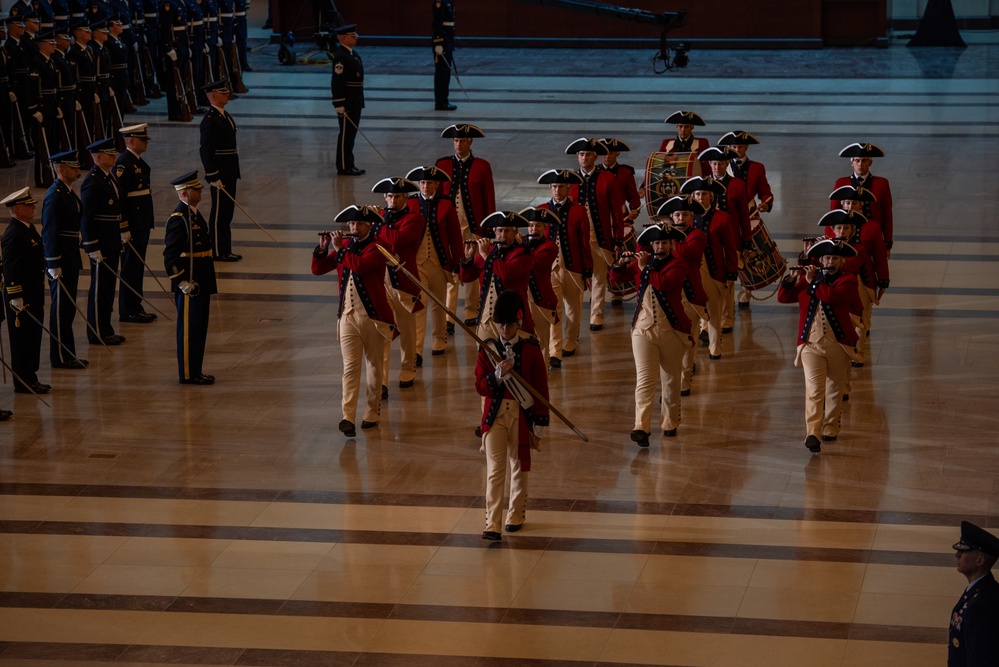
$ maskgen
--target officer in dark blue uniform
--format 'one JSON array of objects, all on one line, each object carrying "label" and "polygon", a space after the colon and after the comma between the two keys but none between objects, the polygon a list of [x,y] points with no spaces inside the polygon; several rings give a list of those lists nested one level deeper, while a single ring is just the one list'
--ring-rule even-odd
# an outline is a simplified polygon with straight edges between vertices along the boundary
[{"label": "officer in dark blue uniform", "polygon": [[166,271],[171,281],[178,313],[177,322],[177,347],[180,384],[211,385],[215,378],[202,372],[209,319],[211,295],[218,291],[212,255],[212,246],[206,221],[198,209],[203,188],[195,170],[171,181],[177,191],[180,202],[166,223],[163,255]]},{"label": "officer in dark blue uniform", "polygon": [[[184,83],[191,54],[188,36],[187,10],[185,4],[180,0],[160,0],[159,7],[158,26],[159,32],[158,47],[160,54],[160,80],[167,97],[168,119],[174,121],[183,121],[181,113],[181,99],[184,95]],[[175,68],[180,76],[175,80],[174,73]],[[180,91],[177,85],[178,80],[180,84]]]},{"label": "officer in dark blue uniform", "polygon": [[451,0],[432,0],[432,24],[435,71],[434,77],[435,105],[435,110],[453,110],[458,107],[448,102],[454,46],[454,24],[455,20],[453,4]]},{"label": "officer in dark blue uniform", "polygon": [[[76,139],[76,124],[77,84],[75,70],[67,57],[72,47],[68,27],[55,29],[56,48],[52,56],[58,75],[57,103],[62,117],[58,119],[59,152],[77,148]],[[55,146],[49,146],[55,151]]]},{"label": "officer in dark blue uniform", "polygon": [[355,24],[348,24],[340,27],[335,30],[339,44],[333,55],[333,70],[331,83],[332,103],[338,116],[339,130],[336,153],[336,166],[338,175],[354,176],[364,174],[365,170],[357,168],[354,163],[353,148],[361,117],[361,111],[364,106],[363,83],[363,65],[360,57],[354,48],[358,37]]},{"label": "officer in dark blue uniform", "polygon": [[36,152],[34,170],[35,187],[46,188],[54,181],[48,161],[50,154],[58,151],[59,134],[57,128],[59,110],[58,105],[58,93],[59,83],[56,65],[52,57],[55,51],[55,39],[53,30],[37,33],[35,40],[38,52],[29,67],[30,86],[26,89],[28,94],[24,101],[33,120],[32,126],[35,137]]},{"label": "officer in dark blue uniform", "polygon": [[[153,198],[151,192],[151,169],[142,156],[148,148],[149,139],[147,123],[121,128],[120,133],[124,138],[126,150],[117,157],[113,173],[118,184],[122,205],[122,214],[132,238],[123,248],[120,273],[122,280],[142,295],[146,254],[151,230],[154,226]],[[144,312],[141,298],[129,289],[123,287],[119,292],[119,321],[144,324],[153,322],[157,318],[155,314]]]},{"label": "officer in dark blue uniform", "polygon": [[961,539],[952,547],[956,550],[957,570],[966,577],[968,584],[961,598],[953,609],[949,629],[948,667],[994,667],[999,664],[999,584],[990,571],[999,558],[999,538],[969,522],[961,521]]},{"label": "officer in dark blue uniform", "polygon": [[49,325],[52,336],[50,342],[50,363],[53,368],[80,369],[88,365],[88,361],[78,358],[72,326],[77,312],[75,304],[77,295],[79,276],[83,267],[80,250],[80,230],[81,202],[71,186],[80,176],[79,152],[74,149],[51,156],[50,161],[55,167],[57,178],[45,195],[42,211],[42,235],[45,251],[45,260],[50,281],[51,303]]},{"label": "officer in dark blue uniform", "polygon": [[[242,256],[232,252],[231,223],[234,211],[237,184],[240,174],[236,135],[237,130],[234,121],[225,108],[229,101],[231,92],[227,80],[207,84],[203,89],[211,105],[201,122],[200,156],[206,172],[205,178],[211,186],[212,203],[209,221],[216,261],[235,262],[241,260]],[[223,187],[227,193],[218,192]]]}]

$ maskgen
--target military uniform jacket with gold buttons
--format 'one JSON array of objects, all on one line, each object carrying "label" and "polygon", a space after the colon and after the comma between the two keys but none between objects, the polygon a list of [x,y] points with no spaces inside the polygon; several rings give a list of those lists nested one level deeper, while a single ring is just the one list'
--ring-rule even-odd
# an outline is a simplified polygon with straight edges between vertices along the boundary
[{"label": "military uniform jacket with gold buttons", "polygon": [[82,269],[82,260],[80,254],[80,229],[81,201],[72,188],[60,179],[56,179],[46,192],[42,209],[42,232],[47,268],[62,268],[64,272]]},{"label": "military uniform jacket with gold buttons", "polygon": [[3,266],[4,291],[7,299],[23,298],[25,305],[40,306],[44,302],[45,284],[45,263],[42,238],[35,228],[15,219],[11,219],[0,241],[4,261]]},{"label": "military uniform jacket with gold buttons", "polygon": [[213,106],[205,113],[200,125],[200,155],[205,171],[205,179],[211,183],[219,180],[230,181],[240,178],[240,174],[236,135],[237,131],[234,121],[228,113]]},{"label": "military uniform jacket with gold buttons", "polygon": [[802,273],[797,276],[791,272],[782,280],[778,288],[777,297],[780,303],[798,303],[800,307],[798,344],[803,345],[808,341],[809,333],[817,318],[818,307],[822,309],[836,339],[840,344],[851,347],[855,346],[859,339],[850,317],[851,313],[859,316],[862,311],[858,290],[858,282],[856,276],[839,271],[831,275],[819,275],[810,284]]},{"label": "military uniform jacket with gold buttons", "polygon": [[364,108],[363,81],[363,65],[360,57],[357,53],[356,49],[352,51],[340,44],[334,53],[333,60],[331,87],[333,107],[341,107]]},{"label": "military uniform jacket with gold buttons", "polygon": [[999,667],[999,583],[990,572],[963,594],[952,612],[949,630],[948,667]]},{"label": "military uniform jacket with gold buttons", "polygon": [[179,202],[175,210],[170,216],[166,224],[164,243],[164,263],[166,271],[171,280],[174,293],[181,293],[180,286],[181,281],[196,282],[202,295],[217,293],[217,284],[212,253],[211,239],[207,223],[201,213],[193,214],[189,206],[183,202]]},{"label": "military uniform jacket with gold buttons", "polygon": [[121,245],[120,234],[128,230],[128,222],[122,218],[119,189],[111,173],[106,173],[96,165],[86,174],[81,187],[82,210],[81,219],[82,246],[87,253],[99,250],[106,256],[118,255]]},{"label": "military uniform jacket with gold buttons", "polygon": [[334,270],[338,271],[339,285],[339,297],[338,318],[343,314],[348,289],[348,281],[353,278],[354,284],[366,313],[370,319],[391,325],[394,331],[394,314],[386,293],[385,280],[387,260],[376,246],[379,242],[372,233],[362,241],[351,238],[342,238],[340,250],[333,252],[323,252],[318,247],[314,250],[311,265],[312,275],[324,275]]},{"label": "military uniform jacket with gold buttons", "polygon": [[119,186],[122,204],[121,208],[123,216],[128,223],[130,231],[145,230],[150,230],[154,228],[154,219],[153,200],[150,187],[151,178],[150,167],[143,159],[129,150],[125,150],[117,158],[113,172]]}]

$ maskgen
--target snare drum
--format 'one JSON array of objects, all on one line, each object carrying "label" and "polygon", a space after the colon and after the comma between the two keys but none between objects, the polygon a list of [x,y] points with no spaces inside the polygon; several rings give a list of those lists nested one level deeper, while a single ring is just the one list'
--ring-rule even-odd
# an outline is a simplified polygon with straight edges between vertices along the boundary
[{"label": "snare drum", "polygon": [[649,155],[646,166],[644,185],[645,200],[648,213],[654,219],[660,206],[670,198],[679,194],[680,188],[688,178],[701,175],[701,165],[694,152],[669,154],[660,152],[654,152]]},{"label": "snare drum", "polygon": [[[608,289],[612,294],[615,299],[627,300],[637,295],[637,283],[629,281],[619,281],[612,279],[609,272],[608,279]],[[634,254],[637,249],[636,236],[633,231],[622,240],[621,252]]]},{"label": "snare drum", "polygon": [[761,219],[753,232],[750,248],[745,251],[743,264],[739,271],[739,278],[744,288],[749,291],[756,290],[776,282],[783,276],[787,269],[787,261],[780,252]]}]

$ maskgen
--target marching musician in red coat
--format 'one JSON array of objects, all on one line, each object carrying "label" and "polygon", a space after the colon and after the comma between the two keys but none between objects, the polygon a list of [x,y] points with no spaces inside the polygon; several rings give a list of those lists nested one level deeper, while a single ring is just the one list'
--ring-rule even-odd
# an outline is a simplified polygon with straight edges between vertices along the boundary
[{"label": "marching musician in red coat", "polygon": [[[494,319],[499,333],[483,342],[503,359],[497,362],[484,348],[479,349],[475,371],[477,393],[484,398],[481,425],[482,447],[486,457],[486,526],[481,538],[493,541],[501,540],[501,526],[508,532],[520,531],[526,519],[527,475],[531,468],[531,449],[539,449],[544,430],[549,424],[549,407],[535,398],[510,371],[516,371],[543,399],[548,400],[548,384],[543,353],[535,337],[521,329],[520,324],[526,313],[525,302],[518,293],[507,290],[500,294],[495,304]],[[509,504],[503,521],[503,500],[505,483],[508,476],[510,480]]]},{"label": "marching musician in red coat", "polygon": [[[747,158],[748,145],[758,145],[760,140],[746,131],[735,131],[724,134],[717,145],[728,147],[735,154],[730,160],[728,170],[731,175],[743,181],[746,187],[748,201],[750,209],[750,222],[753,232],[762,222],[761,213],[769,212],[773,208],[774,196],[766,175],[766,171],[763,163]],[[741,289],[738,295],[739,309],[746,309],[750,307],[751,296],[749,291]]]},{"label": "marching musician in red coat", "polygon": [[841,270],[845,260],[856,255],[855,249],[843,240],[823,239],[809,249],[807,259],[819,261],[820,266],[808,265],[800,271],[790,271],[781,281],[777,294],[780,303],[798,303],[800,310],[795,366],[804,369],[806,391],[805,418],[807,435],[804,444],[813,453],[821,452],[821,441],[836,441],[841,428],[842,396],[849,377],[851,356],[858,340],[850,315],[860,313],[857,278]]},{"label": "marching musician in red coat", "polygon": [[[493,176],[489,162],[472,154],[473,139],[485,137],[484,132],[475,125],[467,124],[450,125],[440,136],[453,139],[454,154],[437,159],[436,166],[444,171],[451,180],[442,184],[442,194],[454,202],[464,240],[476,240],[484,236],[480,226],[485,218],[496,210]],[[480,286],[476,283],[464,285],[465,321],[474,319],[479,306]],[[458,296],[458,284],[452,284],[448,291],[448,310],[456,312]]]},{"label": "marching musician in red coat", "polygon": [[549,227],[559,222],[558,216],[548,209],[528,207],[519,212],[528,220],[527,233],[524,238],[523,244],[532,254],[533,262],[529,284],[530,308],[535,324],[536,334],[543,354],[549,349],[549,340],[553,330],[561,327],[558,317],[557,308],[559,300],[554,290],[552,281],[553,265],[558,257],[559,250],[557,244],[549,239]]},{"label": "marching musician in red coat", "polygon": [[[527,303],[528,285],[534,260],[531,254],[518,240],[518,229],[527,228],[528,222],[520,213],[499,211],[488,216],[482,223],[482,231],[493,232],[495,240],[481,239],[473,242],[465,241],[465,254],[460,267],[461,281],[468,283],[481,280],[481,289],[477,316],[471,321],[478,326],[477,332],[480,338],[489,338],[496,333],[493,317],[497,299],[504,290],[511,290],[520,295],[523,302]],[[525,310],[522,329],[533,334],[535,326],[530,310]]]},{"label": "marching musician in red coat", "polygon": [[[441,194],[440,185],[449,182],[449,176],[441,169],[432,166],[413,169],[405,176],[408,180],[418,183],[420,192],[408,200],[410,210],[421,215],[426,222],[425,231],[417,249],[417,258],[420,278],[424,286],[442,302],[446,304],[449,285],[458,283],[457,273],[463,253],[463,247],[460,223],[453,203]],[[417,359],[421,362],[426,336],[428,309],[431,322],[432,356],[443,355],[447,346],[446,311],[432,300],[416,314],[416,341]]]},{"label": "marching musician in red coat", "polygon": [[[847,185],[863,188],[873,193],[876,201],[863,203],[862,212],[868,220],[875,222],[880,226],[886,247],[890,254],[893,243],[893,205],[889,179],[870,174],[873,158],[881,158],[885,156],[883,150],[877,146],[869,143],[853,143],[840,150],[839,156],[849,158],[854,174],[836,180],[834,189]],[[830,209],[839,208],[835,202],[831,202]]]},{"label": "marching musician in red coat", "polygon": [[624,218],[625,230],[624,235],[626,239],[632,232],[626,228],[632,226],[641,209],[641,197],[635,180],[635,170],[632,166],[618,162],[618,158],[621,152],[630,152],[630,146],[621,140],[614,138],[604,138],[599,140],[608,148],[608,153],[602,156],[602,163],[598,165],[598,169],[612,173],[617,179],[622,191],[627,206],[627,210]]},{"label": "marching musician in red coat", "polygon": [[558,219],[549,225],[546,236],[558,245],[558,255],[552,268],[552,285],[557,298],[558,321],[552,326],[548,351],[551,368],[560,368],[563,356],[572,357],[579,347],[579,337],[582,315],[583,293],[591,288],[593,271],[593,256],[590,243],[590,224],[585,207],[575,203],[569,195],[571,185],[581,186],[583,179],[578,173],[568,170],[549,170],[540,176],[537,183],[550,185],[552,199],[538,207],[552,211]]},{"label": "marching musician in red coat", "polygon": [[[657,212],[657,217],[672,223],[673,228],[683,233],[685,238],[674,243],[674,254],[684,260],[688,267],[687,276],[683,284],[682,299],[684,311],[692,323],[692,331],[699,330],[702,321],[707,323],[707,294],[704,289],[701,268],[708,239],[707,235],[701,230],[693,227],[694,215],[704,215],[705,209],[689,195],[680,195],[670,199],[661,206]],[[698,345],[688,347],[684,355],[680,389],[680,396],[690,395]]]},{"label": "marching musician in red coat", "polygon": [[[663,140],[659,152],[670,154],[693,152],[696,156],[708,148],[710,144],[706,138],[696,137],[692,134],[695,126],[703,127],[707,124],[699,115],[691,111],[676,111],[664,120],[665,123],[676,125],[676,136]],[[709,173],[709,166],[704,162],[696,162],[695,171],[692,175],[703,175]]]},{"label": "marching musician in red coat", "polygon": [[[729,174],[729,161],[736,153],[726,148],[713,147],[700,154],[701,160],[707,160],[712,177],[727,187],[725,193],[717,198],[716,206],[719,210],[727,212],[736,223],[738,232],[739,267],[742,263],[742,252],[752,247],[752,228],[749,212],[749,200],[745,182]],[[734,283],[726,287],[725,303],[722,313],[721,329],[723,333],[730,333],[734,325],[735,296]]]},{"label": "marching musician in red coat", "polygon": [[[412,276],[419,278],[417,252],[425,231],[426,222],[421,214],[410,209],[408,203],[409,194],[419,191],[418,185],[404,178],[386,178],[375,184],[371,192],[384,194],[386,206],[382,211],[382,221],[374,224],[370,232],[399,259],[401,264]],[[399,388],[408,388],[414,386],[417,363],[416,330],[416,313],[423,310],[422,293],[419,284],[394,267],[389,267],[387,277],[387,293],[394,312],[400,342],[401,358],[399,377]],[[384,370],[383,385],[388,385],[389,353],[387,349]]]},{"label": "marching musician in red coat", "polygon": [[624,209],[626,205],[623,192],[615,176],[609,172],[596,170],[596,159],[598,155],[605,155],[608,151],[607,147],[597,139],[580,138],[569,145],[565,151],[567,155],[576,155],[579,168],[577,172],[582,178],[583,184],[570,186],[570,195],[574,201],[585,207],[590,223],[590,244],[593,263],[593,277],[590,304],[590,331],[598,331],[603,328],[605,303],[608,290],[608,268],[614,261],[616,252],[624,236]]},{"label": "marching musician in red coat", "polygon": [[[387,260],[376,246],[377,242],[371,232],[372,225],[382,220],[377,208],[349,206],[336,216],[335,222],[349,223],[349,235],[339,231],[322,233],[312,258],[312,274],[323,275],[335,269],[339,278],[338,334],[343,362],[342,419],[337,427],[348,437],[356,437],[355,425],[362,361],[366,362],[366,404],[361,425],[362,429],[375,428],[379,420],[381,393],[386,353],[396,330],[393,314],[386,292],[385,281]],[[329,254],[331,245],[337,252]]]},{"label": "marching musician in red coat", "polygon": [[687,180],[681,188],[681,194],[690,194],[704,209],[704,213],[695,218],[695,226],[706,234],[708,238],[701,267],[702,283],[708,298],[707,307],[708,318],[706,327],[710,359],[717,360],[721,358],[724,331],[721,326],[724,310],[726,290],[732,287],[738,275],[738,231],[732,218],[726,212],[716,209],[716,198],[724,194],[725,186],[711,177],[695,177]]},{"label": "marching musician in red coat", "polygon": [[654,224],[646,228],[638,238],[639,246],[651,246],[652,253],[640,249],[634,260],[620,259],[613,269],[616,279],[636,281],[639,285],[631,336],[636,369],[635,422],[629,438],[641,447],[648,447],[651,433],[651,414],[657,386],[661,384],[662,402],[661,426],[665,437],[675,437],[680,421],[680,385],[683,359],[686,349],[693,345],[690,321],[684,311],[681,294],[689,267],[676,253],[674,244],[683,240],[684,235],[679,230]]}]

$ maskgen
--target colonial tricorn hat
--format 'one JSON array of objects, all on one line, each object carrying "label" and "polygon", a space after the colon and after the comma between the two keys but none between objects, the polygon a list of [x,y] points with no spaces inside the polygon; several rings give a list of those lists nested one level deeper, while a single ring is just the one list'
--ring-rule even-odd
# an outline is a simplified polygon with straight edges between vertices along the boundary
[{"label": "colonial tricorn hat", "polygon": [[970,522],[966,521],[961,521],[961,536],[959,541],[952,546],[956,551],[963,551],[976,550],[993,557],[999,557],[999,538]]},{"label": "colonial tricorn hat", "polygon": [[668,240],[680,242],[686,238],[686,234],[682,231],[671,226],[667,226],[658,224],[651,224],[645,228],[637,238],[637,245],[649,245],[655,241],[663,241]]},{"label": "colonial tricorn hat", "polygon": [[755,145],[760,143],[758,139],[748,132],[742,131],[733,131],[725,134],[720,138],[717,145],[722,146],[745,145]]},{"label": "colonial tricorn hat", "polygon": [[677,195],[668,200],[659,207],[656,214],[658,216],[668,216],[677,211],[689,211],[699,215],[705,212],[704,207],[693,199],[690,195]]},{"label": "colonial tricorn hat", "polygon": [[444,170],[434,166],[421,166],[411,170],[410,172],[406,174],[406,179],[413,182],[428,181],[450,182],[452,179]]},{"label": "colonial tricorn hat", "polygon": [[419,186],[406,178],[386,178],[377,182],[372,188],[372,193],[410,193],[419,191]]},{"label": "colonial tricorn hat", "polygon": [[857,254],[855,249],[843,239],[830,239],[826,238],[818,242],[809,249],[807,256],[810,260],[827,255],[835,255],[846,258],[855,256]]},{"label": "colonial tricorn hat", "polygon": [[523,228],[527,226],[528,220],[518,212],[513,212],[497,211],[486,217],[480,224],[480,229],[494,229],[497,227],[510,227]]},{"label": "colonial tricorn hat", "polygon": [[703,151],[697,156],[700,161],[727,161],[737,157],[735,152],[723,146],[714,146]]},{"label": "colonial tricorn hat", "polygon": [[859,157],[878,158],[886,157],[884,151],[879,147],[870,143],[854,143],[845,147],[840,151],[839,156],[849,158]]},{"label": "colonial tricorn hat", "polygon": [[559,223],[560,219],[554,212],[547,208],[527,207],[518,213],[530,222],[536,222],[548,224]]},{"label": "colonial tricorn hat", "polygon": [[823,227],[844,224],[859,226],[869,221],[864,215],[858,212],[839,209],[828,212],[822,216],[818,222],[818,226]]},{"label": "colonial tricorn hat", "polygon": [[495,323],[500,324],[509,324],[516,323],[524,319],[524,303],[522,298],[517,292],[510,290],[505,290],[499,294],[493,308],[493,313],[492,318]]},{"label": "colonial tricorn hat", "polygon": [[847,201],[874,202],[878,200],[871,190],[861,187],[855,187],[851,185],[844,185],[833,191],[829,196],[829,200],[834,201]]},{"label": "colonial tricorn hat", "polygon": [[366,205],[362,206],[350,205],[339,212],[334,218],[334,222],[343,223],[354,221],[372,224],[383,221],[383,219],[377,207]]},{"label": "colonial tricorn hat", "polygon": [[705,126],[706,124],[704,120],[697,114],[691,111],[683,111],[679,110],[674,112],[664,120],[665,123],[680,124],[686,124],[698,126]]},{"label": "colonial tricorn hat", "polygon": [[537,182],[540,184],[583,184],[583,179],[579,174],[571,170],[559,170],[553,169],[547,171],[540,176]]},{"label": "colonial tricorn hat", "polygon": [[469,124],[455,124],[444,129],[441,135],[442,138],[482,138],[486,136],[480,128],[475,125]]},{"label": "colonial tricorn hat", "polygon": [[603,138],[599,140],[607,147],[609,152],[628,152],[631,150],[629,145],[617,138]]},{"label": "colonial tricorn hat", "polygon": [[586,137],[575,140],[566,147],[565,152],[568,155],[573,155],[583,151],[587,151],[594,152],[598,155],[605,155],[609,152],[607,147],[601,140],[594,138],[584,138]]},{"label": "colonial tricorn hat", "polygon": [[691,194],[697,191],[709,191],[716,195],[723,194],[727,192],[726,186],[716,179],[710,176],[696,176],[686,180],[681,187],[680,192],[683,194]]}]

